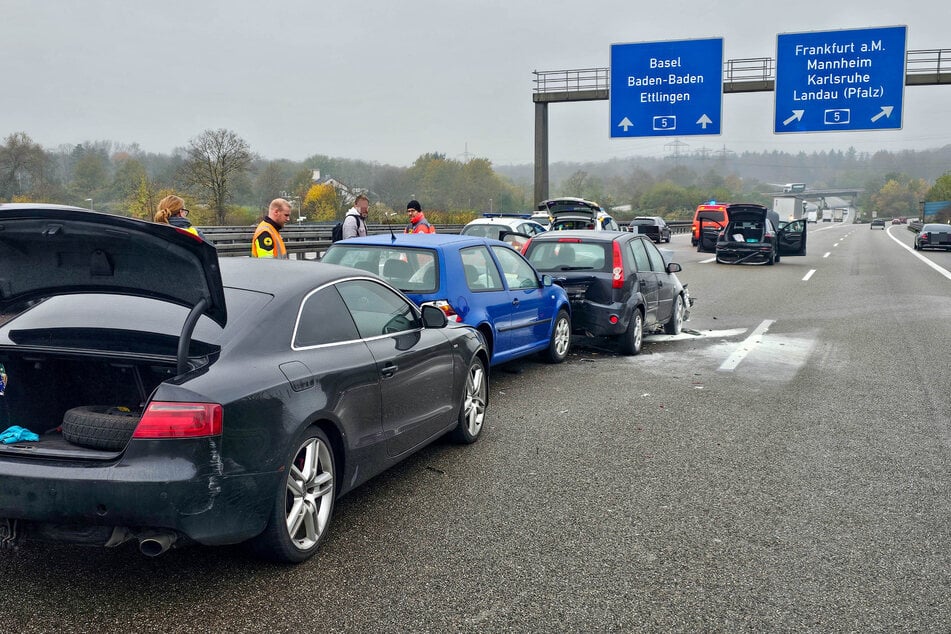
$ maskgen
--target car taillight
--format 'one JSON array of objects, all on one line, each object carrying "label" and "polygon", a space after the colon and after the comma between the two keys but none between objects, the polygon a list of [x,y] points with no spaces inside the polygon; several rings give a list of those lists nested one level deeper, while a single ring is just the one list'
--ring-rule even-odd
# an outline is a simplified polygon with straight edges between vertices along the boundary
[{"label": "car taillight", "polygon": [[929,233],[927,232],[922,232],[920,235],[921,240],[924,241],[928,241],[929,239]]},{"label": "car taillight", "polygon": [[522,247],[520,251],[520,252],[523,256],[527,254],[528,249],[532,239],[530,238],[529,238]]},{"label": "car taillight", "polygon": [[443,311],[449,321],[453,321],[458,323],[462,323],[462,318],[458,315],[449,302],[445,300],[435,300],[427,303],[436,307]]},{"label": "car taillight", "polygon": [[223,408],[220,404],[210,403],[192,403],[154,402],[149,405],[134,432],[133,438],[190,438],[220,435],[222,431]]},{"label": "car taillight", "polygon": [[620,246],[618,242],[614,240],[613,244],[612,275],[612,288],[618,289],[623,288],[624,282],[624,272]]},{"label": "car taillight", "polygon": [[558,242],[563,243],[581,243],[581,239],[579,238],[560,238],[559,237]]},{"label": "car taillight", "polygon": [[764,235],[764,241],[769,241],[773,239],[774,238],[774,234],[769,232],[765,232]]}]

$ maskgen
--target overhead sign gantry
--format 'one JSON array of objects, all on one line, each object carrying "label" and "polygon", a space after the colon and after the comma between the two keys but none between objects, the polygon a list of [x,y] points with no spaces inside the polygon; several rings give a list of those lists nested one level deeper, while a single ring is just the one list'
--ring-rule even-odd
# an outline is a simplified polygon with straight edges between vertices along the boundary
[{"label": "overhead sign gantry", "polygon": [[723,65],[723,39],[713,39],[623,44],[612,44],[611,49],[610,110],[611,114],[610,137],[680,136],[691,135],[719,135],[721,129]]},{"label": "overhead sign gantry", "polygon": [[776,66],[774,133],[902,129],[903,93],[905,78],[906,26],[893,27],[785,34],[778,35]]}]

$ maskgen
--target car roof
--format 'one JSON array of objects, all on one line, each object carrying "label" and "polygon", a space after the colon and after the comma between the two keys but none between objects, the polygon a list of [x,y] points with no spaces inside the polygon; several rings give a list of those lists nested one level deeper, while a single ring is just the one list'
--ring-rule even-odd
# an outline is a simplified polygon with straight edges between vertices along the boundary
[{"label": "car roof", "polygon": [[107,294],[146,297],[174,303],[192,309],[200,306],[201,312],[223,326],[228,321],[217,251],[214,246],[195,234],[170,225],[60,205],[21,203],[0,205],[0,228],[4,246],[0,251],[0,270],[5,279],[0,280],[0,309],[17,302],[68,294]]},{"label": "car roof", "polygon": [[392,246],[403,248],[459,248],[479,244],[510,246],[504,242],[488,238],[456,234],[412,234],[394,233],[391,237],[388,233],[363,237],[351,238],[337,242],[331,248],[338,245],[346,247],[360,245],[381,247]]},{"label": "car roof", "polygon": [[487,217],[477,218],[464,225],[467,227],[471,225],[502,225],[512,227],[527,223],[530,224],[538,224],[537,222],[529,218],[507,216],[501,217]]},{"label": "car roof", "polygon": [[221,274],[225,286],[271,294],[277,296],[287,296],[309,291],[317,287],[355,274],[352,268],[310,260],[292,260],[236,257],[229,257],[220,259]]},{"label": "car roof", "polygon": [[557,241],[564,238],[581,239],[586,242],[610,242],[619,238],[629,238],[636,239],[642,237],[630,232],[622,231],[614,231],[606,230],[602,231],[580,230],[553,230],[533,237],[531,242],[542,241]]}]

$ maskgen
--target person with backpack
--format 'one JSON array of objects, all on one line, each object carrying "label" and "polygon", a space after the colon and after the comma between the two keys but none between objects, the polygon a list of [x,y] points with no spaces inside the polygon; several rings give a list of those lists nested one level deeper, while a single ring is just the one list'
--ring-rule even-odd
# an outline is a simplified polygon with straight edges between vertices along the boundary
[{"label": "person with backpack", "polygon": [[348,211],[343,221],[341,229],[341,239],[357,237],[363,237],[367,235],[366,221],[368,214],[368,210],[369,202],[367,196],[361,194],[356,197],[354,202],[354,206]]}]

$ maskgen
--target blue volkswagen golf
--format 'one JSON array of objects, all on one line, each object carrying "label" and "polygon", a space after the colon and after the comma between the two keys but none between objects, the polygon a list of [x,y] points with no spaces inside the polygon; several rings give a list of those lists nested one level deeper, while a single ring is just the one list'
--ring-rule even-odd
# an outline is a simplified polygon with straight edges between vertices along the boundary
[{"label": "blue volkswagen golf", "polygon": [[490,350],[492,366],[534,353],[541,353],[548,362],[559,363],[568,355],[571,332],[570,304],[563,288],[553,284],[550,276],[540,274],[518,253],[504,242],[480,237],[443,234],[417,235],[393,234],[348,239],[333,244],[320,261],[361,269],[382,277],[419,305],[432,304],[442,309],[450,319],[473,326],[482,333]]}]

